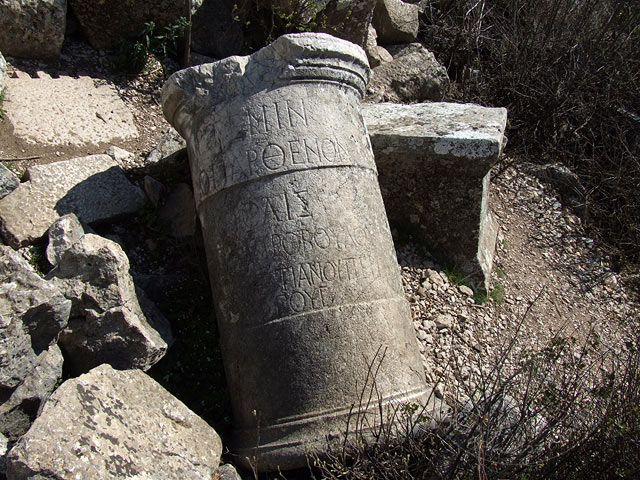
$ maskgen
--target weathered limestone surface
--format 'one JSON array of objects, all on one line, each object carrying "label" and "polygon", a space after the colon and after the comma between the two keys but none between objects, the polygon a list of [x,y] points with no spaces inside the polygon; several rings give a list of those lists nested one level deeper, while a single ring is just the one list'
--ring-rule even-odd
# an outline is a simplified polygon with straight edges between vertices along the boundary
[{"label": "weathered limestone surface", "polygon": [[[423,401],[426,397],[426,385],[377,179],[375,163],[358,105],[370,74],[363,49],[325,34],[286,35],[249,57],[234,57],[212,64],[198,66],[173,74],[163,88],[164,115],[187,140],[197,209],[201,222],[236,425],[235,452],[261,470],[285,469],[306,465],[305,451],[326,448],[327,437],[343,434],[350,415],[366,415],[374,423],[380,400],[383,410],[398,402]],[[378,396],[373,403],[359,404],[362,392],[373,386],[367,373],[373,365]]]},{"label": "weathered limestone surface", "polygon": [[393,58],[389,52],[384,48],[377,45],[377,33],[373,25],[370,25],[368,31],[366,42],[364,47],[371,69],[383,63],[393,61]]},{"label": "weathered limestone surface", "polygon": [[376,0],[335,0],[330,2],[325,10],[326,18],[326,26],[323,31],[361,46],[365,44],[369,25],[373,16]]},{"label": "weathered limestone surface", "polygon": [[30,143],[50,145],[75,145],[98,144],[116,139],[138,138],[138,132],[131,112],[120,97],[114,85],[104,80],[81,76],[77,78],[66,76],[54,78],[43,72],[37,72],[37,78],[32,78],[27,72],[17,71],[17,78],[7,78],[7,101],[4,105],[7,116],[14,128],[14,134]]},{"label": "weathered limestone surface", "polygon": [[63,358],[59,347],[54,344],[39,354],[32,369],[28,374],[22,384],[14,391],[6,402],[0,404],[0,430],[10,441],[15,441],[27,431],[37,415],[42,404],[51,394],[62,375]]},{"label": "weathered limestone surface", "polygon": [[59,331],[67,325],[71,304],[56,287],[43,280],[19,254],[9,247],[0,245],[0,400],[4,392],[10,392],[21,384],[34,368],[38,355],[56,341]]},{"label": "weathered limestone surface", "polygon": [[64,252],[74,244],[81,239],[85,232],[83,227],[75,214],[71,213],[59,218],[52,224],[48,231],[49,242],[46,251],[47,259],[51,265],[55,266]]},{"label": "weathered limestone surface", "polygon": [[60,53],[65,33],[67,4],[66,0],[1,0],[0,5],[0,50],[6,55],[28,58],[45,59],[49,60],[57,58]]},{"label": "weathered limestone surface", "polygon": [[20,182],[17,176],[6,167],[2,164],[0,164],[0,199],[5,197],[18,187]]},{"label": "weathered limestone surface", "polygon": [[449,79],[445,68],[439,64],[434,55],[417,42],[409,45],[399,45],[386,47],[393,57],[393,61],[382,64],[373,69],[371,81],[367,90],[367,101],[376,102],[409,103],[429,101],[438,101],[442,99],[444,91]]},{"label": "weathered limestone surface", "polygon": [[364,104],[362,111],[371,139],[388,216],[392,223],[409,229],[426,243],[434,255],[445,264],[451,265],[472,276],[479,284],[489,280],[497,229],[488,207],[490,169],[499,159],[505,139],[504,135],[507,113],[505,108],[488,108],[469,104],[431,103],[408,105],[384,104]]},{"label": "weathered limestone surface", "polygon": [[0,200],[0,231],[6,242],[15,247],[23,246],[42,237],[57,218],[68,213],[75,213],[80,220],[87,223],[105,221],[124,214],[136,212],[145,202],[144,193],[128,181],[120,167],[107,155],[93,155],[54,163],[32,166],[27,170],[28,181],[23,183],[9,195]]},{"label": "weathered limestone surface", "polygon": [[72,302],[71,314],[67,327],[62,331],[58,342],[67,357],[69,368],[76,373],[82,373],[102,363],[108,363],[118,369],[138,368],[146,370],[163,357],[172,340],[169,322],[156,311],[147,317],[140,306],[132,279],[129,273],[129,261],[119,245],[111,240],[92,234],[87,234],[63,253],[57,265],[46,278],[59,287]]},{"label": "weathered limestone surface", "polygon": [[234,466],[230,464],[226,464],[220,466],[216,473],[219,475],[219,480],[242,480],[242,477],[238,473]]},{"label": "weathered limestone surface", "polygon": [[123,478],[181,480],[199,480],[212,478],[218,466],[221,453],[221,442],[217,433],[200,418],[148,376],[139,370],[117,371],[105,364],[75,379],[68,380],[55,391],[30,429],[16,444],[9,453],[7,461],[7,477],[13,480],[37,478],[55,478],[61,480]]},{"label": "weathered limestone surface", "polygon": [[414,42],[418,36],[420,5],[407,3],[401,0],[377,0],[372,21],[377,31],[380,44],[385,45],[408,43]]},{"label": "weathered limestone surface", "polygon": [[0,94],[4,88],[6,84],[6,61],[3,56],[1,52],[0,55]]}]

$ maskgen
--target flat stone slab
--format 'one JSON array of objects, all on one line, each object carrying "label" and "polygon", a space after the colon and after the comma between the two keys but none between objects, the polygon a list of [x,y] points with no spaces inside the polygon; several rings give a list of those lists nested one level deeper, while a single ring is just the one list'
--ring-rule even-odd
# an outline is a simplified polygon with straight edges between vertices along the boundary
[{"label": "flat stone slab", "polygon": [[139,370],[118,371],[104,364],[79,377],[68,380],[55,391],[30,429],[12,448],[7,458],[7,477],[15,480],[31,478],[84,479],[146,479],[187,480],[211,479],[218,468],[222,447],[218,434],[206,423],[152,379]]},{"label": "flat stone slab", "polygon": [[74,212],[81,222],[90,223],[110,220],[118,216],[135,212],[145,203],[145,197],[142,190],[130,183],[117,163],[109,155],[94,155],[58,162],[30,167],[27,171],[28,181],[20,184],[16,190],[0,200],[0,232],[6,242],[15,248],[28,244],[42,237],[54,221],[66,214]]},{"label": "flat stone slab", "polygon": [[505,108],[488,108],[471,104],[429,103],[408,105],[388,104],[366,104],[361,110],[369,132],[379,174],[379,180],[389,221],[396,226],[407,230],[427,245],[439,262],[467,275],[470,280],[487,287],[492,265],[497,228],[488,207],[491,167],[498,161],[505,142],[504,132],[508,113]]},{"label": "flat stone slab", "polygon": [[405,105],[387,103],[373,104],[364,104],[361,109],[375,152],[390,153],[398,149],[409,152],[460,160],[484,170],[491,167],[497,160],[502,150],[508,110],[504,108],[488,108],[473,104],[460,104],[441,102]]},{"label": "flat stone slab", "polygon": [[27,73],[17,72],[16,78],[7,78],[7,91],[3,107],[14,128],[14,134],[28,142],[54,146],[98,144],[116,139],[134,139],[139,135],[131,112],[119,96],[114,86],[103,80],[83,76],[76,78],[65,76],[53,78],[43,72],[38,72],[38,78],[31,78]]}]

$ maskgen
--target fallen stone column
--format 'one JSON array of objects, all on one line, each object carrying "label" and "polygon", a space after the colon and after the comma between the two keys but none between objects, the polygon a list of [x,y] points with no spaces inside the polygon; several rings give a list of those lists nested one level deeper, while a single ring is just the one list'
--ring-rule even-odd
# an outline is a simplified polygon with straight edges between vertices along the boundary
[{"label": "fallen stone column", "polygon": [[405,229],[426,244],[439,262],[469,276],[472,281],[488,289],[498,227],[490,212],[489,205],[490,172],[493,165],[499,160],[505,140],[504,133],[508,112],[503,108],[488,108],[470,104],[436,103],[406,105],[384,104],[363,104],[362,113],[369,132],[379,174],[379,180],[389,220],[392,225]]},{"label": "fallen stone column", "polygon": [[187,141],[197,209],[202,226],[228,382],[236,421],[235,453],[259,470],[288,469],[306,465],[306,451],[326,448],[327,440],[339,438],[345,431],[348,419],[365,418],[364,425],[379,423],[379,404],[384,415],[400,402],[425,402],[426,386],[381,195],[372,151],[359,109],[369,74],[365,54],[359,47],[324,34],[285,35],[250,57],[235,57],[177,72],[167,82],[163,91],[164,114]]}]

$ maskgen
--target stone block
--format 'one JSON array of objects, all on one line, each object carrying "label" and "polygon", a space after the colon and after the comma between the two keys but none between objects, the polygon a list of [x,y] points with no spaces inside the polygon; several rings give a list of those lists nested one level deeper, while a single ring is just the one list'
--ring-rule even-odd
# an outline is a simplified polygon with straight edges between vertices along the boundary
[{"label": "stone block", "polygon": [[37,416],[42,405],[53,391],[62,375],[63,357],[58,345],[51,345],[48,349],[40,353],[34,363],[34,367],[25,378],[24,382],[15,390],[7,401],[0,404],[0,430],[9,440],[13,442],[26,433],[30,426]]},{"label": "stone block", "polygon": [[446,70],[436,59],[434,55],[417,42],[409,45],[387,47],[388,51],[392,56],[393,60],[375,67],[372,72],[372,77],[367,89],[367,102],[378,102],[410,103],[441,100],[449,80]]},{"label": "stone block", "polygon": [[490,169],[499,159],[505,142],[504,131],[506,126],[507,112],[505,108],[487,108],[469,104],[432,103],[408,105],[384,104],[367,104],[361,108],[369,133],[378,168],[380,184],[390,222],[394,225],[407,229],[424,242],[439,261],[469,275],[479,285],[486,286],[491,272],[497,229],[489,209]]},{"label": "stone block", "polygon": [[67,5],[66,0],[2,0],[0,4],[0,50],[6,55],[18,57],[51,60],[56,59],[60,54],[65,33]]},{"label": "stone block", "polygon": [[199,54],[219,59],[238,54],[243,47],[244,39],[240,21],[234,21],[233,14],[234,5],[239,3],[233,0],[204,0],[201,6],[192,14],[191,49]]},{"label": "stone block", "polygon": [[119,166],[107,155],[94,155],[53,163],[33,166],[27,169],[28,181],[21,183],[15,191],[0,200],[0,231],[6,242],[15,248],[28,244],[41,238],[56,219],[66,214],[75,213],[81,222],[90,223],[106,221],[119,216],[136,212],[145,203],[145,196],[142,190],[130,183]]},{"label": "stone block", "polygon": [[330,2],[323,13],[326,15],[326,26],[321,29],[325,32],[340,38],[347,40],[360,46],[364,46],[367,37],[368,27],[371,22],[376,2],[376,0],[338,0]]},{"label": "stone block", "polygon": [[67,325],[71,307],[71,303],[58,288],[41,278],[19,254],[9,247],[0,245],[0,402],[7,398],[10,393],[21,384],[33,369],[37,361],[37,356],[55,342],[61,329]]},{"label": "stone block", "polygon": [[419,26],[419,20],[420,6],[418,5],[407,3],[402,0],[377,0],[372,22],[378,34],[378,42],[382,45],[388,45],[410,43],[415,41],[417,37]]},{"label": "stone block", "polygon": [[32,144],[42,144],[50,146],[75,146],[96,145],[118,139],[124,140],[138,138],[138,131],[131,112],[119,95],[115,85],[109,81],[83,76],[78,77],[62,76],[55,79],[40,71],[34,79],[28,73],[17,71],[17,78],[7,78],[7,96],[5,104],[6,116],[14,128],[14,135]]},{"label": "stone block", "polygon": [[191,480],[211,479],[218,468],[222,447],[218,434],[206,423],[152,379],[139,370],[118,371],[107,365],[101,365],[86,374],[63,383],[51,396],[30,429],[11,449],[7,458],[7,477],[13,480],[38,478],[75,479],[137,478],[142,479]]},{"label": "stone block", "polygon": [[86,35],[91,45],[96,49],[106,49],[116,47],[120,41],[138,36],[142,33],[146,22],[154,22],[156,26],[155,34],[162,33],[162,28],[175,22],[180,16],[187,17],[187,0],[69,0],[69,5]]}]

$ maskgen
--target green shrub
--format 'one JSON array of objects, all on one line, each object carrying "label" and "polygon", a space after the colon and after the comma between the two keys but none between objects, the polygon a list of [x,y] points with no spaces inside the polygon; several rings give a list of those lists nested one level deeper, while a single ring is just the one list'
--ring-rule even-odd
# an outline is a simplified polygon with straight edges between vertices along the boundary
[{"label": "green shrub", "polygon": [[133,38],[123,38],[118,43],[112,55],[112,62],[116,70],[132,74],[138,74],[146,67],[150,57],[155,57],[162,66],[164,77],[168,74],[170,67],[169,59],[177,57],[178,51],[178,42],[184,35],[185,31],[191,24],[184,17],[180,17],[174,23],[164,27],[159,32],[154,21],[145,23],[142,32]]}]

